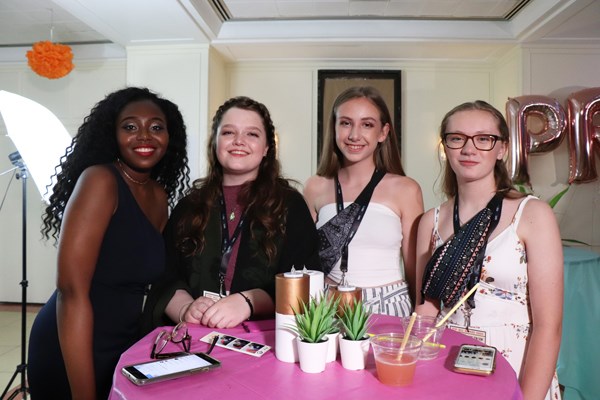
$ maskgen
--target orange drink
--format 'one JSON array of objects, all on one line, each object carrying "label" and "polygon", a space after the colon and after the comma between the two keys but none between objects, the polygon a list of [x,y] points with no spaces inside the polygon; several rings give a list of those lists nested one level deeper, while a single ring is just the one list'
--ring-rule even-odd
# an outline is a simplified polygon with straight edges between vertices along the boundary
[{"label": "orange drink", "polygon": [[402,334],[392,333],[375,335],[371,338],[376,364],[377,375],[380,382],[387,385],[398,386],[410,385],[413,381],[417,362],[422,345],[422,341],[413,336],[410,336],[403,350],[401,346],[403,338]]},{"label": "orange drink", "polygon": [[382,354],[376,361],[376,368],[379,381],[387,385],[398,386],[403,386],[411,384],[413,380],[416,367],[416,363],[417,359],[413,356],[406,354],[402,354],[400,362],[398,362],[397,357],[389,354]]}]

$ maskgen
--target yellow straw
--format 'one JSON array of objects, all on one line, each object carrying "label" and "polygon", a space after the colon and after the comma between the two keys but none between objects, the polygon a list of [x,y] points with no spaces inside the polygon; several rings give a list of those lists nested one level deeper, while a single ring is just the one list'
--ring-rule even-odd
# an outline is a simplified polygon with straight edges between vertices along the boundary
[{"label": "yellow straw", "polygon": [[423,346],[434,347],[439,347],[440,349],[444,349],[447,347],[443,344],[438,344],[430,342],[425,342],[424,341]]},{"label": "yellow straw", "polygon": [[412,329],[417,316],[417,312],[413,312],[410,318],[408,326],[404,333],[403,341],[402,341],[399,354],[398,355],[398,359],[400,359],[404,350],[405,347],[409,339],[410,333]]},{"label": "yellow straw", "polygon": [[[479,281],[471,288],[467,294],[460,299],[444,317],[443,319],[438,322],[435,326],[436,329],[442,326],[457,309],[476,291],[479,286]],[[436,330],[432,330],[423,338],[423,342],[426,342],[433,334]]]},{"label": "yellow straw", "polygon": [[461,298],[457,304],[447,313],[443,319],[436,324],[436,328],[441,327],[458,308],[476,291],[479,286],[479,282],[478,281],[469,291],[466,295]]}]

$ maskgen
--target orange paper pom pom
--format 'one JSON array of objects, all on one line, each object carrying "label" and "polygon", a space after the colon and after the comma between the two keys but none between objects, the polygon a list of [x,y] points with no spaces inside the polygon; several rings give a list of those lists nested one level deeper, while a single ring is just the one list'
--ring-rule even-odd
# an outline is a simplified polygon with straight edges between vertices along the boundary
[{"label": "orange paper pom pom", "polygon": [[60,44],[55,44],[49,41],[42,41],[34,44],[31,50],[27,51],[28,64],[33,71],[39,75],[51,79],[56,79],[66,76],[74,67],[72,62],[73,56],[70,46]]}]

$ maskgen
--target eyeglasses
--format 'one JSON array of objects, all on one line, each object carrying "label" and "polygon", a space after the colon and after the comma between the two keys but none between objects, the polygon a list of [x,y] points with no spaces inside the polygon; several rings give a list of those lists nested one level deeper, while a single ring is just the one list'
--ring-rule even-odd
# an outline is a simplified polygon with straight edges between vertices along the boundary
[{"label": "eyeglasses", "polygon": [[188,333],[186,322],[181,322],[176,325],[170,333],[164,330],[160,331],[155,341],[151,353],[151,359],[161,359],[171,357],[176,353],[169,353],[161,354],[161,352],[166,346],[169,341],[177,344],[181,343],[186,353],[190,353],[191,343],[191,337]]},{"label": "eyeglasses", "polygon": [[460,133],[445,133],[443,136],[443,141],[446,146],[451,149],[461,149],[465,146],[469,139],[472,141],[475,148],[481,151],[489,151],[493,149],[497,141],[503,139],[499,136],[487,134],[482,134],[470,136]]}]

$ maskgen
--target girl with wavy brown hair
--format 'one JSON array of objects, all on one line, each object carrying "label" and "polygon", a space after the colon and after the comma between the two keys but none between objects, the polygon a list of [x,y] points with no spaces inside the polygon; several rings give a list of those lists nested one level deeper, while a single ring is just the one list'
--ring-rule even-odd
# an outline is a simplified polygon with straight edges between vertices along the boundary
[{"label": "girl with wavy brown hair", "polygon": [[219,328],[233,327],[250,318],[274,317],[275,274],[298,268],[319,269],[316,231],[303,197],[281,175],[280,164],[276,157],[275,129],[267,108],[263,104],[244,96],[228,99],[218,110],[213,118],[211,134],[207,148],[208,172],[207,176],[194,182],[193,189],[176,207],[167,226],[165,236],[168,257],[166,277],[160,285],[155,285],[150,294],[147,307],[148,327],[183,321]]}]

